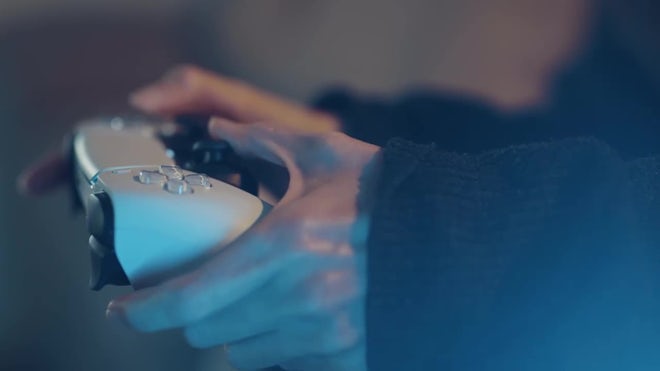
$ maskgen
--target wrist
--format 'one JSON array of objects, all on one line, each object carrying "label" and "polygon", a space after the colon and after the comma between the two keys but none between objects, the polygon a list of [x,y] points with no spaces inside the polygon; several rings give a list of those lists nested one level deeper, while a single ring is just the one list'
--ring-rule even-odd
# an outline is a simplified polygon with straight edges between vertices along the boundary
[{"label": "wrist", "polygon": [[358,191],[356,199],[356,207],[358,216],[354,236],[361,244],[365,245],[368,238],[371,221],[372,212],[374,208],[376,197],[376,186],[381,173],[382,161],[382,152],[379,149],[372,154],[370,159],[366,163],[358,179]]}]

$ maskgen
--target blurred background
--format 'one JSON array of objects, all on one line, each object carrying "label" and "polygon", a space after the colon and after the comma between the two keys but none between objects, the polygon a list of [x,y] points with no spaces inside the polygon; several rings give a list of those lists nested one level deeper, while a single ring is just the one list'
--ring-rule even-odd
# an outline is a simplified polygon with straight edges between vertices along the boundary
[{"label": "blurred background", "polygon": [[603,10],[594,0],[286,0],[256,1],[166,0],[59,0],[3,0],[0,4],[0,107],[2,180],[0,196],[0,370],[224,370],[221,352],[190,350],[178,333],[138,335],[104,319],[105,304],[126,289],[108,288],[99,293],[87,290],[88,261],[87,238],[81,218],[70,212],[68,193],[64,191],[39,199],[20,198],[13,183],[18,172],[47,149],[56,147],[75,121],[88,116],[129,112],[126,101],[129,91],[155,79],[172,66],[184,62],[198,64],[305,103],[327,86],[343,85],[361,93],[391,95],[419,86],[478,97],[506,111],[544,104],[549,81],[565,63],[575,57],[590,37],[595,17]]}]

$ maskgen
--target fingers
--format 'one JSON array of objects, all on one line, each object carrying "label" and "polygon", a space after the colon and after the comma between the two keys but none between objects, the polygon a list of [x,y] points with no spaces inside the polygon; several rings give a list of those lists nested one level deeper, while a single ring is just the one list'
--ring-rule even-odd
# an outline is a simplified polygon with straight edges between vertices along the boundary
[{"label": "fingers", "polygon": [[305,354],[310,342],[314,342],[314,338],[299,336],[288,336],[279,331],[274,331],[269,333],[257,336],[241,341],[229,344],[226,348],[227,357],[231,365],[241,370],[255,370],[270,367]]},{"label": "fingers", "polygon": [[161,79],[134,92],[129,98],[130,103],[137,108],[147,113],[164,116],[175,116],[183,113],[190,114],[214,114],[225,115],[233,117],[235,115],[231,111],[231,102],[226,102],[213,95],[221,95],[233,93],[233,89],[219,85],[214,90],[211,81],[220,79],[203,70],[189,66],[183,66],[174,69],[169,72]]},{"label": "fingers", "polygon": [[[314,273],[304,272],[312,268],[293,267],[294,272],[285,272],[242,299],[199,321],[188,325],[185,329],[185,337],[192,346],[200,348],[207,348],[241,340],[260,334],[270,332],[282,327],[290,328],[300,323],[315,324],[322,323],[333,317],[326,314],[346,306],[355,291],[360,290],[345,275],[338,272],[332,277],[334,273],[315,274],[319,277],[309,279],[310,283],[300,284],[299,279]],[[313,282],[322,280],[327,282]]]},{"label": "fingers", "polygon": [[317,133],[293,129],[268,122],[259,122],[248,124],[240,124],[234,121],[219,117],[215,117],[210,120],[208,128],[210,135],[216,139],[228,140],[235,150],[246,156],[256,157],[271,162],[286,165],[286,159],[291,160],[307,170],[314,169],[321,172],[328,173],[342,167],[355,166],[372,157],[378,151],[378,147],[352,138],[344,134],[336,132]]},{"label": "fingers", "polygon": [[117,319],[140,331],[150,332],[186,326],[199,321],[215,312],[223,310],[232,304],[247,296],[273,278],[288,262],[287,256],[272,257],[268,241],[249,235],[244,235],[201,268],[193,272],[155,287],[142,290],[110,303],[107,310],[108,317]]},{"label": "fingers", "polygon": [[221,118],[211,118],[209,125],[209,133],[214,138],[228,141],[234,150],[243,156],[261,159],[278,165],[285,166],[286,158],[290,156],[283,151],[286,149],[285,134],[279,133],[278,128],[261,124],[240,125],[235,122]]},{"label": "fingers", "polygon": [[57,188],[69,180],[71,170],[69,167],[69,163],[64,153],[50,153],[22,172],[17,179],[17,188],[22,194],[34,196],[44,194]]},{"label": "fingers", "polygon": [[[231,364],[238,368],[247,370],[264,368],[269,366],[287,364],[299,366],[303,365],[316,367],[299,368],[305,370],[361,370],[361,368],[336,368],[340,365],[359,365],[364,352],[360,348],[364,341],[351,335],[346,336],[347,330],[330,321],[324,321],[314,317],[298,317],[281,324],[278,330],[265,333],[230,343],[226,346],[227,356]],[[355,353],[350,350],[358,349]]]},{"label": "fingers", "polygon": [[238,81],[221,76],[193,66],[180,66],[167,73],[162,79],[139,90],[130,96],[130,102],[137,108],[151,114],[166,116],[173,116],[185,113],[189,113],[220,116],[241,122],[270,121],[311,130],[322,131],[337,130],[339,126],[337,120],[328,115],[313,111],[292,102],[260,90]]},{"label": "fingers", "polygon": [[307,168],[312,165],[329,168],[337,162],[337,155],[333,153],[330,143],[330,138],[344,134],[334,133],[311,133],[283,127],[274,124],[261,122],[244,125],[222,118],[215,117],[210,120],[208,129],[211,136],[216,139],[228,141],[234,150],[246,157],[254,157],[289,168],[295,165]]},{"label": "fingers", "polygon": [[208,317],[185,328],[184,334],[189,344],[198,348],[208,348],[251,337],[255,335],[274,331],[278,327],[280,319],[287,316],[290,311],[287,307],[288,303],[284,302],[280,290],[272,283],[263,287],[247,297]]}]

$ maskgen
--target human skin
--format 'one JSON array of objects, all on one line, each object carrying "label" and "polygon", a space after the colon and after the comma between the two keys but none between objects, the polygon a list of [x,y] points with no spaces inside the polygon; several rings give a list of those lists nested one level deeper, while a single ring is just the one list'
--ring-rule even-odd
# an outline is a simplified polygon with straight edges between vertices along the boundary
[{"label": "human skin", "polygon": [[[310,110],[190,66],[176,68],[164,78],[131,95],[131,103],[146,113],[167,117],[184,114],[222,115],[211,120],[208,129],[211,137],[228,141],[237,153],[245,159],[256,159],[289,173],[286,192],[268,215],[239,238],[197,269],[172,280],[113,301],[108,305],[107,316],[145,333],[179,328],[193,347],[225,346],[231,363],[241,369],[257,369],[277,364],[288,369],[317,370],[366,370],[364,312],[366,286],[365,247],[369,217],[367,210],[358,208],[358,194],[364,191],[374,173],[378,147],[352,138],[338,131],[336,121],[326,114]],[[64,155],[55,152],[26,171],[19,182],[22,191],[29,195],[43,194],[68,181],[69,175]],[[259,107],[254,110],[246,108],[253,104]],[[282,121],[249,121],[274,119]]]},{"label": "human skin", "polygon": [[372,166],[378,147],[351,138],[341,133],[302,133],[269,124],[239,124],[222,119],[213,119],[208,129],[212,136],[228,141],[241,156],[258,158],[286,168],[290,175],[289,189],[282,199],[264,219],[198,269],[155,287],[141,290],[110,303],[107,312],[108,318],[116,318],[138,331],[149,332],[182,328],[190,345],[206,348],[225,344],[230,362],[241,369],[256,369],[278,364],[286,368],[308,370],[366,370],[364,308],[366,286],[365,245],[368,227],[368,212],[358,209],[358,194],[373,174]]},{"label": "human skin", "polygon": [[[130,95],[129,100],[130,104],[144,113],[165,118],[172,118],[181,114],[192,114],[223,117],[239,123],[267,122],[271,125],[293,129],[303,132],[322,133],[342,130],[339,121],[331,115],[302,106],[239,81],[231,79],[191,65],[182,65],[173,68],[164,74],[162,78],[139,89]],[[20,192],[26,195],[36,196],[50,192],[68,181],[70,177],[66,153],[59,151],[46,154],[31,166],[24,170],[17,180],[17,186]]]}]

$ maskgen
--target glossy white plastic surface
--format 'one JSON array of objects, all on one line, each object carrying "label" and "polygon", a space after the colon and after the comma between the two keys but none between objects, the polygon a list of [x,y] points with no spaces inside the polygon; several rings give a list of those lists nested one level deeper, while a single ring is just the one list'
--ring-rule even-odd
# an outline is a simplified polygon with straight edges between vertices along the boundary
[{"label": "glossy white plastic surface", "polygon": [[[192,185],[192,192],[181,194],[168,192],[163,183],[142,184],[139,180],[140,171],[159,171],[160,165],[173,165],[172,160],[167,157],[163,145],[149,133],[149,128],[133,128],[117,130],[107,125],[89,124],[80,127],[74,140],[74,149],[80,168],[89,182],[89,192],[106,192],[110,197],[114,211],[114,246],[117,257],[132,285],[137,288],[153,285],[181,272],[186,267],[225,246],[252,226],[264,211],[264,203],[258,198],[240,189],[216,179],[208,178],[210,186]],[[182,170],[184,176],[195,173]]]}]

